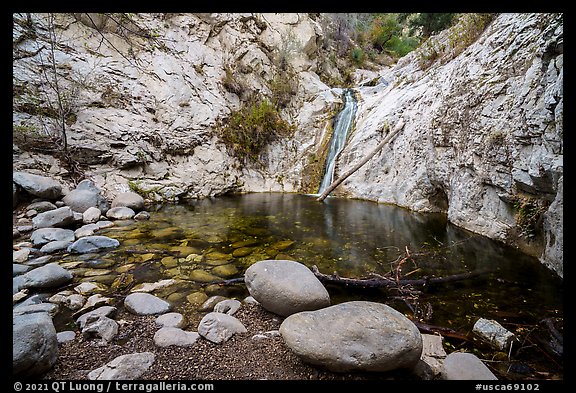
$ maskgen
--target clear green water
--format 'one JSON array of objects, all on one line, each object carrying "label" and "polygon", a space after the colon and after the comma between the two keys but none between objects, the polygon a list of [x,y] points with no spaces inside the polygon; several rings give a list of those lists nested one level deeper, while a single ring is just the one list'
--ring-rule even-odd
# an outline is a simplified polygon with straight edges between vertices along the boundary
[{"label": "clear green water", "polygon": [[446,350],[465,349],[475,351],[485,359],[494,359],[493,371],[508,372],[512,363],[520,361],[530,367],[532,371],[505,375],[515,379],[544,378],[561,378],[561,366],[530,344],[530,331],[542,318],[563,318],[562,281],[533,258],[525,255],[512,248],[452,226],[442,214],[418,214],[398,207],[357,200],[330,198],[321,203],[306,195],[264,193],[206,199],[179,205],[160,205],[150,209],[151,219],[143,222],[127,221],[97,233],[118,239],[121,245],[118,249],[96,255],[66,255],[62,262],[76,262],[73,270],[77,281],[97,281],[117,288],[109,293],[122,294],[122,282],[145,283],[174,278],[176,283],[153,293],[171,301],[177,311],[183,312],[193,321],[200,319],[197,303],[214,294],[242,298],[248,294],[243,285],[208,285],[212,281],[240,277],[252,263],[266,259],[291,259],[309,266],[316,265],[322,274],[337,272],[341,277],[364,278],[373,273],[382,275],[389,274],[408,250],[412,258],[403,263],[401,272],[411,278],[426,276],[444,276],[477,270],[489,270],[490,273],[479,278],[422,289],[418,296],[408,300],[409,308],[396,291],[374,290],[354,290],[328,285],[333,303],[361,299],[383,302],[428,324],[443,326],[468,334],[477,318],[494,319],[523,338],[525,348],[512,359],[468,341],[446,339]]}]

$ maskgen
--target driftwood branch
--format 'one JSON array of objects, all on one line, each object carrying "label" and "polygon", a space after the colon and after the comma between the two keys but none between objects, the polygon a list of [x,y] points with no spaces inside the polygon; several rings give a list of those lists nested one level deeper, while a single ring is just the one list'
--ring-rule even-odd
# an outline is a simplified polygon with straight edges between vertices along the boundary
[{"label": "driftwood branch", "polygon": [[404,127],[404,122],[402,118],[400,120],[392,131],[378,144],[374,150],[367,155],[359,162],[352,168],[343,174],[332,183],[317,199],[317,201],[323,201],[335,188],[356,171],[370,160],[377,153]]},{"label": "driftwood branch", "polygon": [[406,285],[417,286],[422,286],[459,281],[477,277],[488,273],[488,271],[477,271],[458,274],[442,277],[427,277],[419,279],[402,279],[396,280],[383,276],[379,276],[374,278],[360,279],[356,279],[341,277],[336,274],[328,275],[320,272],[315,264],[311,269],[315,276],[323,283],[342,285],[344,286],[362,288],[393,288]]}]

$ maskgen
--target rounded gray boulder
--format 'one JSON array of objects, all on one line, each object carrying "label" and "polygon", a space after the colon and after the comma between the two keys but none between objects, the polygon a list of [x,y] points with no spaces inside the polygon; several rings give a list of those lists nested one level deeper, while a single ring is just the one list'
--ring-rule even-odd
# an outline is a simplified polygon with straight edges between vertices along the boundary
[{"label": "rounded gray boulder", "polygon": [[13,366],[12,364],[13,375],[21,377],[27,377],[38,376],[47,371],[56,363],[58,352],[58,344],[56,331],[51,318],[46,312],[35,312],[24,314],[13,314]]},{"label": "rounded gray boulder", "polygon": [[144,207],[145,202],[143,197],[138,194],[134,192],[130,191],[131,192],[124,192],[117,195],[112,202],[111,206],[112,208],[119,207],[126,207],[130,208],[136,212],[142,210]]},{"label": "rounded gray boulder", "polygon": [[385,304],[363,301],[350,301],[315,311],[307,311],[294,314],[286,318],[282,323],[279,330],[287,346],[307,363],[324,367],[332,371],[339,372],[359,371],[382,372],[404,368],[411,369],[418,363],[423,349],[422,338],[418,329],[407,317]]},{"label": "rounded gray boulder", "polygon": [[166,301],[148,293],[132,293],[125,298],[124,304],[127,310],[132,313],[138,315],[154,315],[166,313],[171,310],[171,305]]},{"label": "rounded gray boulder", "polygon": [[251,265],[245,272],[244,280],[250,295],[255,299],[267,310],[281,316],[287,316],[302,311],[316,310],[330,305],[330,298],[326,289],[311,271],[303,264],[288,260],[264,260]]}]

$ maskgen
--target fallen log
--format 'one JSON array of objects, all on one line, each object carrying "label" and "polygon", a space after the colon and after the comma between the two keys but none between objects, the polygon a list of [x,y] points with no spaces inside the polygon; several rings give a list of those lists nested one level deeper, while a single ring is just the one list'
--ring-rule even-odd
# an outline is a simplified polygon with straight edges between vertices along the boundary
[{"label": "fallen log", "polygon": [[317,199],[317,201],[322,201],[340,184],[348,177],[369,161],[373,156],[377,153],[404,127],[404,122],[402,118],[400,120],[392,131],[385,137],[383,141],[378,144],[374,149],[359,162],[353,167],[342,175],[331,184]]},{"label": "fallen log", "polygon": [[331,275],[320,273],[316,265],[313,265],[311,269],[315,276],[323,283],[341,285],[350,287],[367,288],[393,288],[401,286],[424,286],[459,281],[477,277],[488,273],[489,271],[482,270],[471,272],[457,274],[444,277],[426,277],[419,279],[401,279],[397,281],[391,278],[380,276],[372,278],[360,279],[356,279],[341,277],[335,273]]},{"label": "fallen log", "polygon": [[412,320],[412,321],[418,328],[421,333],[432,334],[439,334],[444,337],[454,338],[465,341],[469,341],[469,337],[465,334],[446,327],[427,324],[418,321]]}]

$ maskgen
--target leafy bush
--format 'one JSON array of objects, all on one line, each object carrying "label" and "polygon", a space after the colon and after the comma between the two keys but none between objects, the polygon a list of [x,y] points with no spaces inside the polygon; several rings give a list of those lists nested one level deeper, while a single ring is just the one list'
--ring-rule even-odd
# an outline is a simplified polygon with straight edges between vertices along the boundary
[{"label": "leafy bush", "polygon": [[267,98],[259,98],[251,97],[249,101],[238,110],[233,112],[225,119],[221,123],[218,128],[218,135],[220,139],[227,147],[232,154],[244,163],[257,163],[262,152],[267,145],[278,138],[290,136],[293,133],[294,127],[282,119],[276,107]]},{"label": "leafy bush", "polygon": [[351,54],[352,60],[359,66],[363,64],[364,63],[365,55],[364,51],[360,48],[357,47],[352,49]]}]

